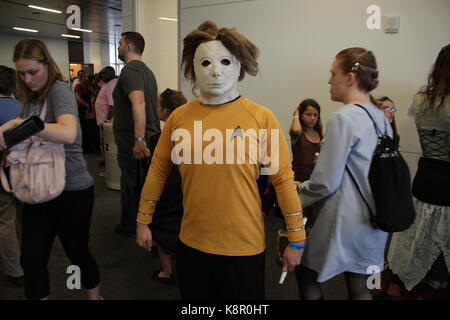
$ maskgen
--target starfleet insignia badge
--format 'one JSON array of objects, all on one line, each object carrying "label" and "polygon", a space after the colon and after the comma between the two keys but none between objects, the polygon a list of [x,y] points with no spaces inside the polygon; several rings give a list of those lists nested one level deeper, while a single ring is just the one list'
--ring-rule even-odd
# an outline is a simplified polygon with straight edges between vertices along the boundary
[{"label": "starfleet insignia badge", "polygon": [[241,139],[243,139],[243,135],[242,130],[240,127],[241,126],[238,126],[235,128],[230,140],[232,141],[235,137],[241,137]]}]

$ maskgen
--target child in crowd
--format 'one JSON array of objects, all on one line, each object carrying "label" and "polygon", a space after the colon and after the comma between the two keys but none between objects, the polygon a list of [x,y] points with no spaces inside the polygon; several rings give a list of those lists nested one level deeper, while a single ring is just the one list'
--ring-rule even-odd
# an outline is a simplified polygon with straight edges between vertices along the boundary
[{"label": "child in crowd", "polygon": [[[152,232],[160,259],[161,263],[161,270],[154,271],[153,278],[164,284],[171,285],[176,284],[172,276],[174,259],[183,212],[181,178],[178,169],[175,165],[166,181],[161,197],[156,207],[152,222],[149,226]],[[167,88],[164,92],[161,93],[158,100],[157,113],[160,120],[166,121],[174,110],[187,102],[182,92]]]}]

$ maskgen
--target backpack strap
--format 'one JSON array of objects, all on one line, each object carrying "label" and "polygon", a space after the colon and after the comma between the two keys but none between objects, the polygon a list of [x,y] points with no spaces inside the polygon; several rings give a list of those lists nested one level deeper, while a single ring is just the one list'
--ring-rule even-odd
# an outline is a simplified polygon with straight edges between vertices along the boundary
[{"label": "backpack strap", "polygon": [[12,192],[8,179],[6,175],[4,165],[5,165],[6,153],[1,161],[0,168],[0,182],[4,190],[5,191],[9,193]]},{"label": "backpack strap", "polygon": [[[357,106],[361,108],[365,111],[372,121],[373,124],[375,128],[376,133],[378,137],[383,136],[382,132],[379,130],[377,125],[373,118],[366,108],[359,104],[354,104]],[[387,130],[386,125],[385,127],[385,134],[386,136]]]},{"label": "backpack strap", "polygon": [[375,215],[370,206],[368,202],[362,192],[357,182],[347,164],[345,168],[346,169],[350,176],[358,191],[360,195],[367,207],[369,211],[370,218],[371,222],[374,217],[375,219]]},{"label": "backpack strap", "polygon": [[43,107],[41,111],[39,116],[41,120],[45,123],[45,119],[47,112],[47,102],[48,100],[46,99],[43,105]]}]

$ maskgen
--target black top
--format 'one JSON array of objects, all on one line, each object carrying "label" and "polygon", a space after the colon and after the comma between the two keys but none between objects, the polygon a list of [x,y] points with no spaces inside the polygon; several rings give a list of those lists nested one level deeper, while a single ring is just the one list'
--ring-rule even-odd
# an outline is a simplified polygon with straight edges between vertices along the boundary
[{"label": "black top", "polygon": [[[306,136],[304,132],[302,132],[295,142],[295,143],[291,145],[293,157],[292,166],[295,176],[295,180],[301,182],[309,180],[312,173],[315,165],[314,161],[315,157],[315,154],[320,152],[320,142],[311,142]],[[320,137],[320,141],[322,141],[322,135],[318,132]]]},{"label": "black top", "polygon": [[418,164],[418,169],[413,181],[412,190],[413,195],[418,199],[424,202],[439,206],[450,206],[449,188],[450,184],[450,162],[440,160],[421,157]]},{"label": "black top", "polygon": [[[152,235],[156,242],[165,249],[175,253],[176,250],[183,212],[183,200],[181,182],[181,177],[177,166],[174,165],[173,169],[167,179],[159,201],[156,206],[152,221],[149,227],[152,231]],[[153,156],[159,135],[153,137],[148,146]]]}]

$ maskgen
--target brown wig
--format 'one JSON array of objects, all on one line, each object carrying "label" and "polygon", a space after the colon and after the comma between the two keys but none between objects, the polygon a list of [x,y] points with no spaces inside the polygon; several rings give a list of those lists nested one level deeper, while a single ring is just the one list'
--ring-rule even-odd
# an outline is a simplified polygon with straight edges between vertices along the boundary
[{"label": "brown wig", "polygon": [[298,108],[299,116],[299,120],[303,128],[304,124],[301,115],[306,111],[307,107],[311,106],[311,107],[315,108],[318,112],[318,119],[316,124],[313,128],[320,133],[322,136],[322,125],[320,116],[321,112],[321,109],[319,104],[313,99],[305,99],[300,103]]},{"label": "brown wig", "polygon": [[160,94],[159,99],[159,106],[163,109],[169,110],[170,114],[173,110],[182,105],[187,103],[187,99],[186,99],[181,91],[178,91],[167,88],[165,91]]},{"label": "brown wig", "polygon": [[377,88],[379,82],[378,77],[379,73],[377,69],[377,65],[375,57],[372,51],[367,51],[366,49],[358,47],[351,48],[348,48],[341,51],[336,55],[336,59],[339,61],[341,69],[346,74],[352,72],[355,74],[358,88],[363,91],[369,93],[370,99],[375,106],[379,106],[379,102],[371,95],[371,91]]},{"label": "brown wig", "polygon": [[[428,77],[428,84],[419,92],[426,95],[429,104],[426,109],[427,110],[436,112],[444,104],[445,98],[450,92],[450,44],[441,49],[439,53],[436,61]],[[435,108],[435,103],[437,105]],[[437,100],[440,99],[440,102]]]},{"label": "brown wig", "polygon": [[197,47],[202,43],[215,40],[219,41],[237,58],[241,65],[240,74],[238,80],[241,81],[244,77],[246,72],[247,74],[254,76],[258,73],[258,66],[257,59],[259,52],[258,48],[244,36],[238,32],[233,28],[224,28],[218,29],[217,25],[211,21],[204,21],[198,28],[187,35],[183,41],[184,46],[182,54],[182,66],[184,65],[184,77],[194,83],[196,80],[194,69],[194,57]]},{"label": "brown wig", "polygon": [[40,104],[44,103],[48,96],[51,88],[56,81],[63,81],[63,77],[58,67],[53,59],[44,43],[40,40],[34,39],[25,39],[18,42],[15,47],[13,57],[14,63],[20,59],[31,59],[48,66],[48,79],[46,84],[41,91],[36,93],[30,90],[19,77],[17,87],[17,93],[19,101],[25,106],[36,100]]}]

